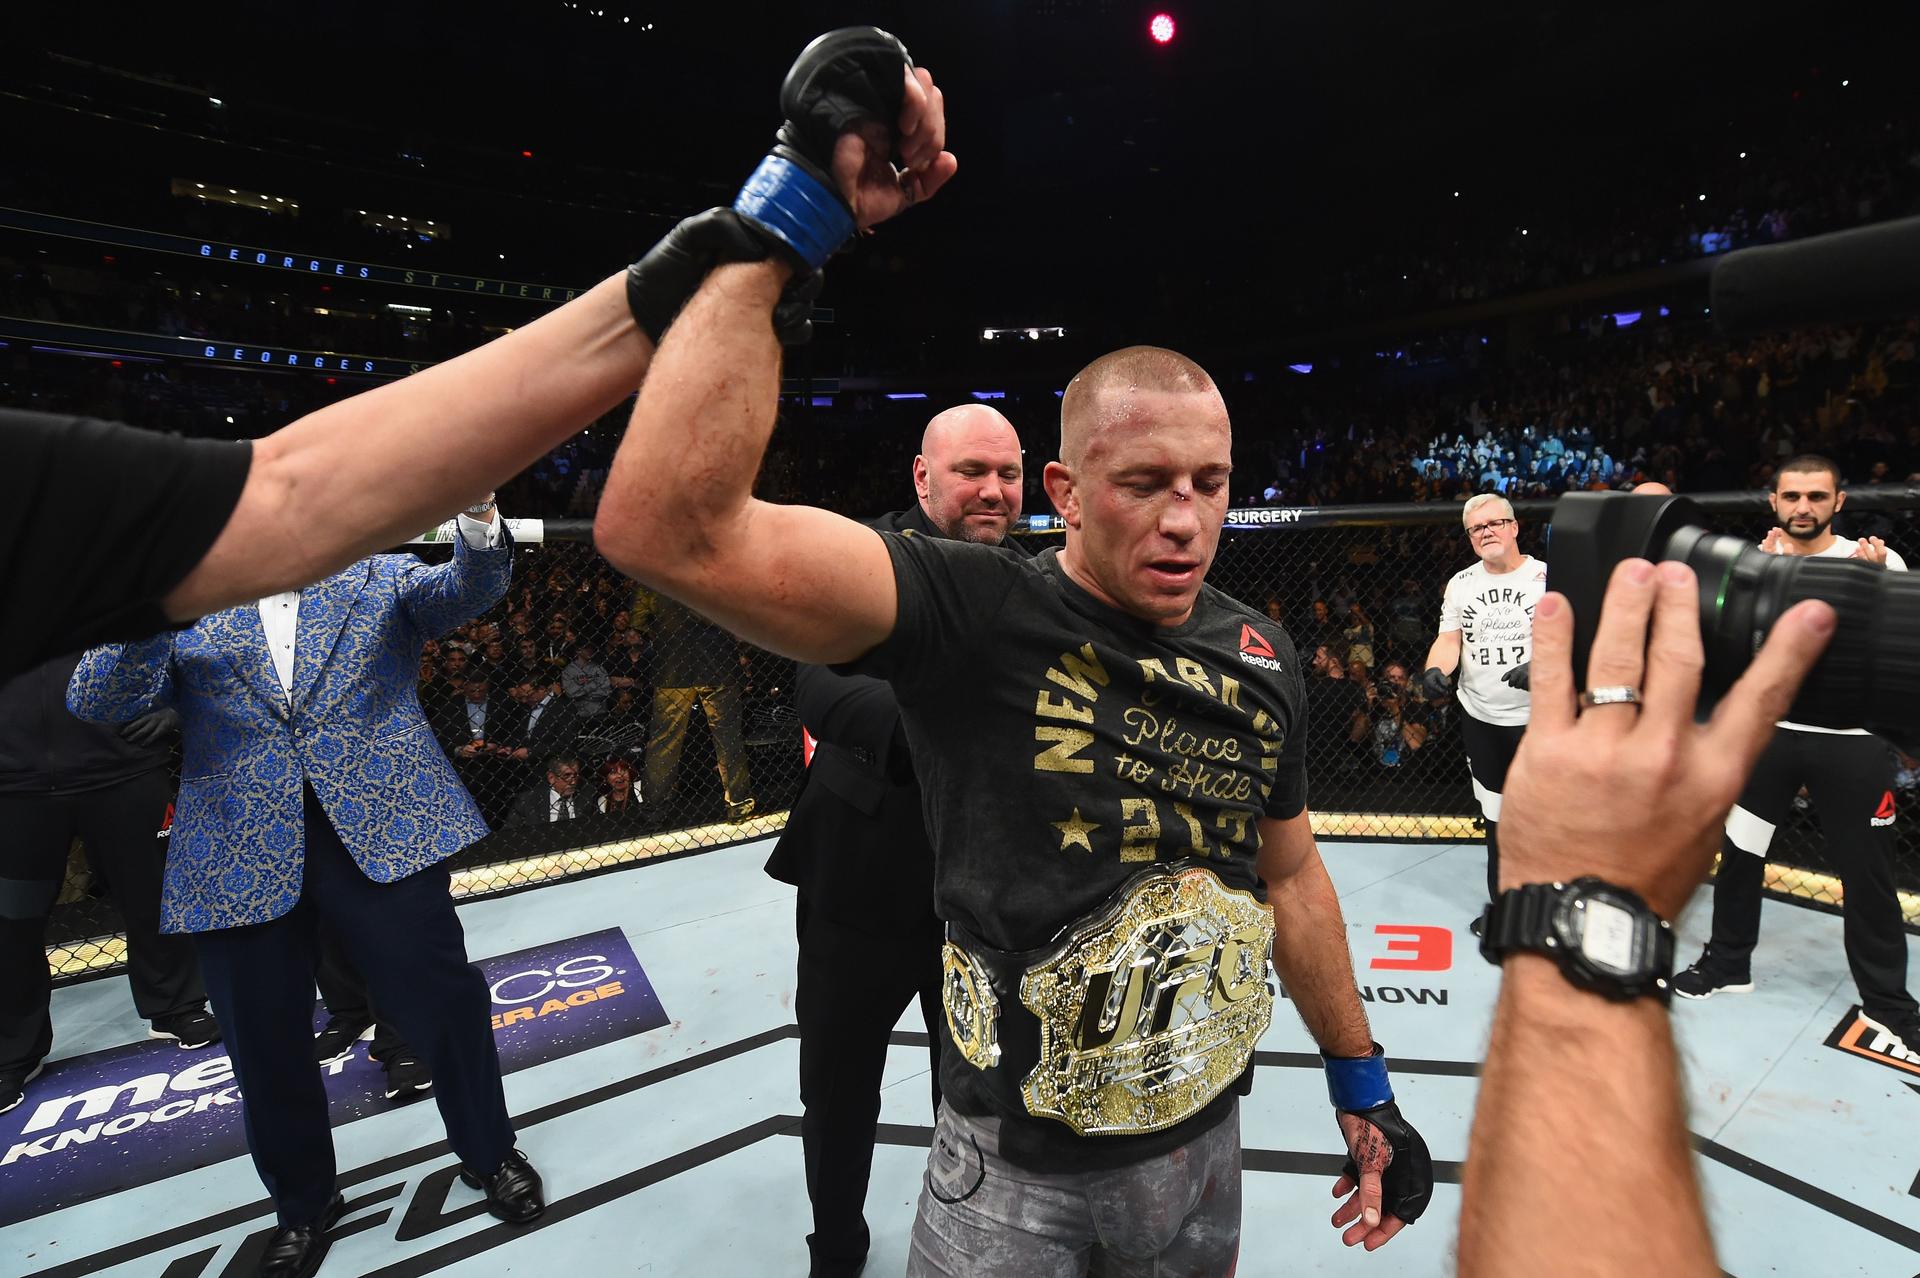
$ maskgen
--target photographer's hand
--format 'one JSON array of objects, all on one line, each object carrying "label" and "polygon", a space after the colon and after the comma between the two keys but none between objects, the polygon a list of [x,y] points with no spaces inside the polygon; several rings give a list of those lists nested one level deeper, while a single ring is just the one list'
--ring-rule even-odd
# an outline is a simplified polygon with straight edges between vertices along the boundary
[{"label": "photographer's hand", "polygon": [[[1643,706],[1613,705],[1579,711],[1571,663],[1573,619],[1564,596],[1550,592],[1535,613],[1531,721],[1507,780],[1501,830],[1502,887],[1595,875],[1641,893],[1662,916],[1671,919],[1707,875],[1725,817],[1793,694],[1831,635],[1835,616],[1828,605],[1805,601],[1784,613],[1760,653],[1704,726],[1693,722],[1704,661],[1695,577],[1683,564],[1627,560],[1616,568],[1608,587],[1592,649],[1586,687],[1625,685],[1642,688]],[[1604,804],[1568,804],[1569,795],[1604,795]]]},{"label": "photographer's hand", "polygon": [[[1780,717],[1833,631],[1836,616],[1826,603],[1804,601],[1783,614],[1757,657],[1703,726],[1692,721],[1704,663],[1696,581],[1685,565],[1629,560],[1616,567],[1604,600],[1585,686],[1638,686],[1643,704],[1610,704],[1579,711],[1571,662],[1573,618],[1564,595],[1547,593],[1535,612],[1531,721],[1506,781],[1501,828],[1501,886],[1595,875],[1638,892],[1667,919],[1686,903],[1711,862],[1723,820]],[[1582,1273],[1652,1272],[1713,1278],[1719,1274],[1693,1170],[1666,1008],[1650,997],[1617,1003],[1572,985],[1550,959],[1523,950],[1507,956],[1464,1175],[1458,1270],[1485,1278],[1510,1278],[1565,1271],[1568,1256],[1579,1256]]]}]

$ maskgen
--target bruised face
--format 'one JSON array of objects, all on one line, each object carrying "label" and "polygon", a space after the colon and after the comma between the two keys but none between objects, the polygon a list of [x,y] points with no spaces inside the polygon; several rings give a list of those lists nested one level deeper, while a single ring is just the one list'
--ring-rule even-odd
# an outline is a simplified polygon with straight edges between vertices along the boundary
[{"label": "bruised face", "polygon": [[1187,621],[1216,551],[1227,505],[1231,457],[1231,431],[1226,408],[1217,391],[1163,391],[1116,387],[1101,392],[1090,407],[1094,420],[1077,463],[1053,462],[1046,469],[1046,488],[1069,529],[1061,564],[1080,586],[1112,607],[1162,626]]},{"label": "bruised face", "polygon": [[1001,543],[1022,510],[1023,461],[1017,432],[1000,413],[983,405],[967,405],[942,413],[930,423],[913,468],[916,493],[929,520],[949,538],[988,544]]}]

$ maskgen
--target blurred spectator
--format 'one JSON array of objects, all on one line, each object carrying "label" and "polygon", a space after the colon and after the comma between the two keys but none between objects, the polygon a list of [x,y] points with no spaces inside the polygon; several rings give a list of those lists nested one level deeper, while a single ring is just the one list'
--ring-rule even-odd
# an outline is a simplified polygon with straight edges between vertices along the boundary
[{"label": "blurred spectator", "polygon": [[1325,645],[1314,647],[1310,673],[1306,681],[1308,733],[1307,755],[1316,761],[1324,760],[1340,771],[1351,771],[1355,765],[1355,747],[1367,737],[1369,729],[1368,699],[1363,687],[1347,677],[1347,670]]},{"label": "blurred spectator", "polygon": [[600,793],[596,801],[596,808],[600,816],[616,825],[629,826],[638,824],[641,811],[641,796],[635,784],[635,772],[631,761],[623,755],[615,754],[604,763],[600,772]]},{"label": "blurred spectator", "polygon": [[1346,621],[1341,634],[1346,645],[1345,652],[1347,662],[1370,670],[1375,662],[1373,626],[1366,612],[1357,600],[1347,604]]},{"label": "blurred spectator", "polygon": [[523,793],[514,802],[509,823],[516,826],[537,826],[581,819],[588,815],[587,800],[577,793],[581,776],[581,761],[571,753],[559,753],[547,760],[545,783]]},{"label": "blurred spectator", "polygon": [[589,724],[599,719],[606,713],[613,690],[611,679],[606,669],[595,661],[595,648],[592,643],[583,641],[575,645],[572,658],[562,672],[561,681],[563,690],[581,720]]},{"label": "blurred spectator", "polygon": [[755,809],[743,731],[737,640],[677,601],[643,590],[634,604],[634,624],[649,630],[656,659],[655,684],[645,761],[644,795],[656,814],[663,814],[675,787],[676,773],[692,715],[697,706],[704,711],[714,744],[728,820],[745,820]]},{"label": "blurred spectator", "polygon": [[521,678],[510,692],[519,712],[511,727],[503,731],[502,738],[508,745],[508,758],[532,768],[539,760],[548,759],[571,748],[580,734],[581,725],[575,705],[561,694],[559,681],[543,675]]}]

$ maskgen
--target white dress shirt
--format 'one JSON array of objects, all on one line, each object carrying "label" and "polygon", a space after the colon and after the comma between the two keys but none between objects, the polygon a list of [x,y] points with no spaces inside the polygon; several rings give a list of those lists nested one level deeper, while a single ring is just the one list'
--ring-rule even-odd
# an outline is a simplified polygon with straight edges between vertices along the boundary
[{"label": "white dress shirt", "polygon": [[550,787],[549,791],[550,807],[550,823],[574,819],[576,798],[572,796],[563,796]]},{"label": "white dress shirt", "polygon": [[[290,704],[294,665],[300,591],[294,590],[262,598],[257,605],[262,627],[279,682]],[[482,550],[498,547],[500,537],[501,519],[497,511],[492,522],[484,522],[462,513],[456,518],[459,531],[469,549]]]}]

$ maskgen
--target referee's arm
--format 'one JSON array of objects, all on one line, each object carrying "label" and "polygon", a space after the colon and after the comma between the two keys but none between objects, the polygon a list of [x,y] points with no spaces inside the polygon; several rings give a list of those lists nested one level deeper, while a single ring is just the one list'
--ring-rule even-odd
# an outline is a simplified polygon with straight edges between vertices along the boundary
[{"label": "referee's arm", "polygon": [[633,394],[652,359],[653,345],[631,317],[624,272],[536,321],[453,360],[318,410],[254,443],[252,462],[233,514],[198,564],[163,597],[166,616],[180,621],[320,579],[365,556],[410,538],[472,503]]}]

